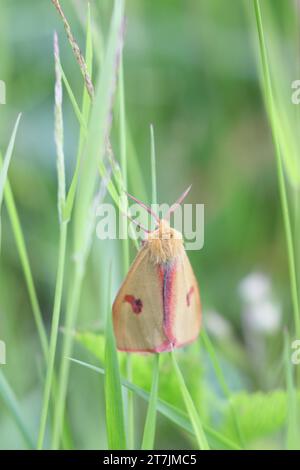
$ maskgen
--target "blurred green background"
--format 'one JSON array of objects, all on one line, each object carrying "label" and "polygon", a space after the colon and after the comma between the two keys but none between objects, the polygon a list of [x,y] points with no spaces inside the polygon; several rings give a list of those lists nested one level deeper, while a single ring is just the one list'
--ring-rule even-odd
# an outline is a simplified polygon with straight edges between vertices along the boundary
[{"label": "blurred green background", "polygon": [[[141,168],[149,203],[151,191],[150,170],[150,123],[154,124],[157,159],[158,198],[160,202],[172,203],[189,184],[193,185],[188,201],[205,204],[205,243],[202,251],[190,251],[189,255],[200,285],[203,307],[204,324],[214,341],[227,383],[233,391],[264,392],[283,387],[282,360],[282,334],[284,326],[292,327],[292,321],[286,252],[273,146],[260,89],[255,52],[256,40],[251,3],[237,0],[168,0],[164,1],[128,0],[126,7],[127,20],[124,55],[126,114],[135,151]],[[9,176],[23,228],[44,320],[49,329],[56,271],[58,232],[53,108],[54,90],[53,31],[58,31],[63,67],[80,101],[83,80],[66,38],[61,21],[50,0],[0,0],[0,79],[5,81],[7,89],[6,105],[0,105],[0,147],[5,151],[17,113],[21,111],[22,117]],[[22,271],[7,212],[4,207],[2,221],[2,244],[0,270],[0,337],[7,345],[7,364],[0,367],[15,391],[28,424],[35,436],[38,427],[41,399],[42,356]],[[68,409],[75,448],[102,448],[106,446],[102,379],[78,366],[72,366]],[[84,286],[78,322],[79,330],[94,330],[102,327],[108,259],[113,256],[115,268],[114,293],[122,280],[119,244],[100,241],[95,238]],[[193,346],[181,353],[187,380],[212,424],[226,430],[221,393],[206,353]],[[66,93],[64,92],[65,155],[68,183],[74,167],[78,137],[78,125]],[[157,448],[188,448],[194,445],[187,435],[160,416],[156,441]],[[84,51],[86,1],[61,1],[76,38]],[[0,399],[0,448],[22,448],[24,444],[10,415]],[[282,447],[282,419],[276,429],[251,434],[247,447]],[[105,0],[91,0],[92,18],[107,31],[112,2]],[[273,13],[279,24],[293,19],[293,2],[273,2]],[[276,39],[285,43],[288,60],[293,61],[290,33],[278,26]],[[144,196],[143,182],[131,182],[129,153],[129,191],[140,197]],[[79,343],[73,355],[91,362],[91,356]],[[142,427],[145,405],[136,400],[138,423]],[[176,401],[175,385],[169,399]],[[200,373],[193,375],[195,362]],[[112,141],[118,159],[118,145]],[[64,321],[64,304],[61,325]]]}]

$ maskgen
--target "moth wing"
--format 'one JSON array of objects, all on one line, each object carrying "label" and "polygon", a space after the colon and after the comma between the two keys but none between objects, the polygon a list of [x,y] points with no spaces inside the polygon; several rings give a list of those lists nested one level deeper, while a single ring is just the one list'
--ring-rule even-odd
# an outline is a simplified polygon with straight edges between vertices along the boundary
[{"label": "moth wing", "polygon": [[113,305],[113,321],[118,350],[132,352],[154,352],[159,351],[166,340],[163,325],[163,307],[162,280],[160,276],[159,267],[150,260],[150,254],[146,247],[140,250],[127,275],[117,295]]},{"label": "moth wing", "polygon": [[173,271],[169,285],[170,292],[166,291],[166,297],[165,301],[166,305],[165,309],[169,310],[169,324],[168,329],[170,333],[168,337],[172,336],[174,347],[181,347],[195,340],[199,334],[201,323],[201,310],[200,295],[197,280],[195,276],[190,261],[184,250],[182,256],[178,257],[174,263],[171,271]]}]

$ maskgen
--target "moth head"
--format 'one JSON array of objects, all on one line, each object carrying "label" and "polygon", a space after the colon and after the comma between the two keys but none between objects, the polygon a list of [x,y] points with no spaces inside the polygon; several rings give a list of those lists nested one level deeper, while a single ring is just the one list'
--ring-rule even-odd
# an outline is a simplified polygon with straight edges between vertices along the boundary
[{"label": "moth head", "polygon": [[168,261],[178,256],[182,253],[183,249],[183,243],[182,234],[178,231],[172,228],[166,220],[162,219],[159,223],[158,228],[148,234],[147,241],[147,247],[150,251],[151,257],[154,262],[160,264]]},{"label": "moth head", "polygon": [[181,232],[178,231],[171,227],[168,221],[164,219],[160,219],[162,220],[159,220],[158,227],[153,231],[148,234],[148,240],[153,240],[157,239],[163,241],[169,241],[174,242],[177,240],[181,240],[182,242],[182,236]]}]

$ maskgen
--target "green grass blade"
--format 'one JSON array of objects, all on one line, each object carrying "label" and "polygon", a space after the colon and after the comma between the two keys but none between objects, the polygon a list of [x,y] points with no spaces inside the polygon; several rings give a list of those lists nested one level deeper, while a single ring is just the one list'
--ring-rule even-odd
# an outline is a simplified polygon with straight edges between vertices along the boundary
[{"label": "green grass blade", "polygon": [[[69,82],[61,66],[62,76],[71,102],[73,106],[74,112],[78,120],[80,127],[80,136],[75,170],[72,179],[68,193],[65,206],[65,220],[69,220],[73,207],[78,180],[82,153],[85,140],[87,136],[87,128],[89,113],[90,98],[85,87],[82,109],[81,112]],[[113,182],[109,179],[109,175],[103,162],[100,160],[98,167],[99,172],[101,177],[108,179],[107,187],[110,194],[117,207],[125,213],[127,213],[127,205],[123,206],[120,202],[120,198],[119,193],[123,193],[123,189],[127,187],[127,183],[123,177],[123,170],[121,171],[114,161],[111,162],[114,176],[117,182],[119,194]],[[126,155],[127,151],[124,145],[126,142],[126,138],[124,138],[124,129],[122,129],[122,137],[121,156]],[[123,161],[123,167],[124,165],[124,157],[120,157]]]},{"label": "green grass blade", "polygon": [[13,233],[15,240],[23,271],[31,305],[43,353],[46,359],[48,352],[48,342],[40,308],[34,283],[25,241],[16,206],[10,184],[8,178],[7,180],[4,193],[4,198],[11,224]]},{"label": "green grass blade", "polygon": [[172,352],[171,355],[175,372],[176,373],[178,382],[187,411],[195,432],[196,438],[199,446],[201,450],[210,450],[210,449],[200,418],[196,409],[193,401],[187,388],[183,377],[177,362],[176,357],[174,352]]},{"label": "green grass blade", "polygon": [[[118,186],[120,191],[128,188],[127,177],[127,157],[126,134],[126,119],[125,104],[124,81],[123,56],[121,52],[120,67],[118,85],[119,123],[119,137],[120,159],[121,174],[120,183]],[[132,392],[127,391],[127,433],[128,449],[135,449],[134,420],[134,405]],[[121,217],[121,232],[127,235],[123,241],[122,239],[122,255],[123,273],[125,277],[129,268],[129,242],[127,234],[128,232],[128,222],[126,217]],[[128,354],[126,358],[126,364],[127,376],[130,381],[132,378],[132,365],[131,356]],[[128,210],[128,199],[126,194],[122,191],[121,202],[120,201],[123,213],[127,214]],[[122,189],[120,187],[123,182]]]},{"label": "green grass blade", "polygon": [[153,204],[157,204],[157,187],[156,166],[156,155],[155,148],[154,129],[152,123],[150,127],[151,145],[151,166],[152,194],[152,199],[151,203]]},{"label": "green grass blade", "polygon": [[33,313],[38,332],[43,354],[45,361],[48,357],[48,340],[38,300],[28,255],[24,237],[14,198],[9,181],[7,180],[4,197],[8,213],[11,223],[12,229],[21,263],[24,274],[26,284]]},{"label": "green grass blade", "polygon": [[291,349],[291,345],[290,336],[286,330],[284,337],[284,346],[285,368],[286,375],[287,399],[287,415],[287,425],[286,448],[289,450],[299,450],[300,448],[299,418],[299,410],[297,400],[297,390],[294,383],[293,374],[293,366],[291,360],[290,353]]},{"label": "green grass blade", "polygon": [[86,135],[87,133],[87,124],[81,111],[74,94],[72,90],[71,86],[68,80],[61,64],[60,63],[60,68],[62,76],[63,81],[67,92],[71,103],[75,114],[79,123],[80,127]]},{"label": "green grass blade", "polygon": [[[28,254],[22,229],[12,190],[8,178],[7,180],[4,193],[4,198],[11,224],[13,233],[21,263],[32,309],[39,336],[44,358],[46,361],[48,354],[48,339],[43,321],[35,286],[31,269]],[[0,152],[0,162],[3,160]]]},{"label": "green grass blade", "polygon": [[[120,158],[122,177],[125,188],[127,189],[127,158],[126,135],[126,120],[125,107],[124,84],[124,80],[123,65],[122,56],[121,54],[120,69],[119,80],[118,84],[119,100],[119,136]],[[129,248],[128,237],[126,236],[122,243],[123,261],[123,271],[125,275],[128,272],[129,266]],[[127,198],[126,194],[121,196],[124,197],[124,203],[123,212],[127,213],[128,209]],[[124,233],[127,233],[127,218],[122,217],[122,221]]]},{"label": "green grass blade", "polygon": [[58,260],[54,301],[49,348],[46,377],[44,389],[42,408],[38,438],[37,449],[42,450],[43,446],[49,408],[51,392],[54,381],[54,371],[55,359],[58,335],[58,331],[61,308],[63,288],[67,235],[67,223],[64,219],[65,199],[66,194],[65,181],[64,135],[62,108],[62,81],[60,65],[59,48],[57,36],[55,32],[54,37],[54,51],[56,79],[55,88],[55,136],[56,152],[58,189],[57,196],[59,220],[60,224]]},{"label": "green grass blade", "polygon": [[7,179],[7,175],[11,159],[13,152],[16,135],[21,115],[19,114],[16,121],[7,149],[5,154],[3,164],[2,159],[0,154],[0,254],[1,252],[1,241],[2,237],[1,216],[1,211],[4,193],[5,186]]},{"label": "green grass blade", "polygon": [[83,223],[87,216],[87,212],[91,202],[97,181],[97,168],[104,155],[106,147],[107,136],[109,126],[112,98],[114,94],[117,70],[116,61],[122,47],[121,32],[123,22],[124,0],[115,1],[115,6],[111,23],[110,35],[102,70],[100,76],[92,110],[88,136],[86,146],[86,154],[88,158],[84,159],[81,171],[81,177],[78,189],[78,195],[75,214],[75,252],[80,253],[84,243],[85,233],[85,224]]},{"label": "green grass blade", "polygon": [[[66,76],[60,63],[62,76],[64,83],[76,117],[77,117],[80,128],[80,135],[75,169],[67,196],[65,207],[65,221],[70,218],[74,203],[76,190],[78,182],[81,160],[85,142],[87,137],[87,131],[90,112],[91,98],[87,91],[86,85],[84,86],[82,106],[82,111],[80,109],[69,81]],[[93,50],[91,33],[90,14],[88,14],[87,34],[86,45],[86,64],[89,76],[92,76],[92,70]],[[108,181],[107,187],[110,194],[117,207],[120,207],[120,200],[119,195],[112,181]],[[105,166],[101,160],[98,165],[98,169],[101,177],[109,180],[109,176]],[[125,184],[122,179],[122,190]]]},{"label": "green grass blade", "polygon": [[74,338],[72,333],[74,329],[77,317],[87,254],[87,232],[89,225],[90,212],[98,178],[97,169],[104,155],[109,129],[111,108],[115,89],[116,77],[118,71],[117,62],[122,46],[122,34],[124,14],[124,0],[115,1],[110,27],[104,62],[100,74],[91,113],[85,150],[87,158],[83,158],[80,170],[80,176],[74,210],[74,253],[76,253],[72,279],[67,302],[66,323],[66,333],[64,337],[62,349],[62,358],[59,376],[59,385],[54,420],[52,443],[52,449],[59,448],[69,377],[69,363],[66,359],[72,352]]},{"label": "green grass blade", "polygon": [[[83,90],[82,103],[82,107],[77,117],[80,125],[79,140],[78,147],[75,170],[73,176],[67,196],[65,211],[65,217],[67,221],[71,217],[79,175],[81,158],[87,134],[87,127],[90,115],[91,99],[89,94],[85,85],[84,84]],[[92,77],[93,67],[93,50],[92,31],[90,5],[88,3],[88,10],[86,32],[86,41],[85,60],[88,73],[90,77]],[[71,103],[73,102],[73,106],[75,114],[77,109],[79,110],[76,99],[67,79],[65,75],[65,86],[67,82],[69,86],[67,89]]]},{"label": "green grass blade", "polygon": [[155,435],[156,425],[156,415],[158,394],[159,374],[159,354],[156,354],[154,358],[153,375],[152,385],[147,413],[146,421],[144,429],[142,444],[141,449],[152,450],[154,446]]},{"label": "green grass blade", "polygon": [[106,417],[106,425],[108,444],[109,449],[116,450],[122,450],[126,449],[126,438],[124,422],[124,418],[123,403],[121,383],[118,358],[112,322],[111,303],[111,294],[112,272],[110,267],[109,278],[109,282],[107,310],[106,345],[105,343],[105,364],[106,368],[105,381],[105,395]]},{"label": "green grass blade", "polygon": [[[144,175],[141,169],[137,153],[133,143],[133,140],[131,134],[130,128],[127,121],[126,137],[127,142],[128,164],[128,183],[131,187],[136,188],[136,192],[135,196],[139,198],[139,199],[143,201],[147,201],[148,199]],[[138,188],[136,184],[137,180],[139,183]]]},{"label": "green grass blade", "polygon": [[224,376],[217,357],[215,350],[211,341],[208,335],[204,329],[201,333],[201,338],[206,349],[209,355],[217,378],[221,388],[225,396],[229,400],[233,420],[235,424],[236,433],[238,437],[241,446],[244,447],[244,441],[238,416],[235,410],[234,406],[231,401],[231,393],[229,389]]},{"label": "green grass blade", "polygon": [[[174,406],[161,399],[157,399],[157,410],[168,419],[175,424],[192,435],[195,436],[194,430],[186,414]],[[211,444],[214,448],[238,450],[242,449],[234,442],[213,429],[204,423],[204,429],[208,437]],[[150,401],[150,395],[147,391],[123,378],[121,377],[122,385],[135,393],[139,397],[148,402]],[[69,360],[73,362],[103,375],[105,375],[105,370],[77,359],[69,358]]]},{"label": "green grass blade", "polygon": [[58,333],[59,322],[61,309],[64,275],[65,261],[67,238],[67,222],[64,221],[65,191],[65,174],[64,151],[63,147],[64,139],[62,108],[62,82],[60,70],[59,48],[57,35],[55,33],[54,38],[54,49],[56,77],[55,90],[55,137],[57,160],[58,194],[58,209],[60,225],[58,263],[56,279],[55,294],[50,338],[49,353],[47,364],[46,378],[44,388],[43,400],[38,439],[37,448],[41,450],[43,446],[49,408],[51,391],[54,380],[54,370]]},{"label": "green grass blade", "polygon": [[123,179],[125,184],[127,188],[127,166],[126,131],[126,120],[125,107],[124,84],[124,80],[123,59],[121,55],[119,78],[118,84],[119,102],[119,130],[120,160]]},{"label": "green grass blade", "polygon": [[0,396],[5,404],[10,413],[14,420],[26,444],[29,449],[34,449],[34,441],[30,434],[25,421],[21,413],[19,404],[15,395],[4,375],[0,370]]},{"label": "green grass blade", "polygon": [[[156,413],[158,394],[159,372],[159,354],[156,354],[154,359],[153,374],[152,384],[150,398],[147,413],[143,436],[142,444],[141,448],[150,450],[153,449],[155,437],[156,421]],[[152,124],[150,127],[151,145],[151,176],[152,198],[151,204],[157,204],[157,195],[156,172],[156,160],[155,149],[154,132]]]},{"label": "green grass blade", "polygon": [[54,134],[56,151],[56,160],[57,174],[58,188],[57,195],[58,193],[57,201],[60,224],[63,220],[64,208],[66,195],[65,172],[64,142],[64,129],[63,124],[62,101],[63,97],[62,86],[62,79],[60,63],[59,49],[58,38],[56,32],[54,35],[54,48],[55,70],[56,79],[55,84],[55,110],[54,114],[55,122],[55,130]]},{"label": "green grass blade", "polygon": [[262,70],[263,89],[265,97],[266,108],[269,116],[272,132],[275,150],[280,197],[283,214],[288,256],[289,269],[290,277],[291,295],[293,306],[293,310],[294,320],[297,336],[300,337],[300,320],[299,303],[297,287],[296,262],[292,236],[292,231],[289,210],[285,179],[283,169],[280,144],[278,131],[280,124],[280,117],[277,116],[273,93],[269,67],[263,27],[259,0],[253,0],[254,6],[257,30]]},{"label": "green grass blade", "polygon": [[223,374],[216,355],[214,348],[208,335],[205,330],[201,330],[201,338],[203,342],[204,346],[208,353],[212,362],[213,367],[215,371],[216,376],[218,380],[222,390],[225,396],[228,398],[230,397],[230,391],[228,387]]},{"label": "green grass blade", "polygon": [[16,121],[7,149],[5,154],[3,163],[1,167],[0,176],[0,213],[3,199],[5,183],[6,182],[8,170],[13,152],[14,148],[15,140],[18,127],[21,116],[21,114],[19,114]]}]

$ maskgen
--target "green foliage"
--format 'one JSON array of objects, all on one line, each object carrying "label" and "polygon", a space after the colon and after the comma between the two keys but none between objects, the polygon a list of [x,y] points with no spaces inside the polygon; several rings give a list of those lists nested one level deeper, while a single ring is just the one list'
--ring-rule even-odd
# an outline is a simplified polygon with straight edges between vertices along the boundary
[{"label": "green foliage", "polygon": [[[179,409],[160,399],[157,400],[157,410],[168,419],[184,430],[193,435],[194,431],[192,426],[186,414]],[[240,447],[235,442],[228,439],[210,427],[204,424],[204,428],[206,433],[209,438],[212,448],[219,449],[229,449],[240,450]],[[132,391],[138,396],[147,401],[150,401],[150,394],[141,388],[125,379],[122,379],[122,385]],[[79,360],[72,358],[69,359],[73,362],[79,364],[98,373],[105,375],[105,370]]]},{"label": "green foliage", "polygon": [[[283,389],[267,393],[253,393],[243,392],[236,394],[231,394],[228,401],[221,400],[215,397],[216,410],[220,410],[220,424],[216,427],[223,434],[234,441],[236,440],[236,427],[235,418],[231,411],[233,407],[239,420],[242,434],[247,445],[258,439],[275,433],[283,427],[287,414],[287,394]],[[160,369],[160,383],[159,394],[160,398],[171,405],[183,410],[183,404],[178,387],[176,378],[172,373],[172,368],[166,354],[162,355]],[[133,357],[134,383],[139,387],[149,392],[151,388],[152,358],[135,355]],[[82,344],[103,364],[105,341],[103,335],[88,332],[82,333],[76,332],[76,339]],[[198,404],[199,398],[199,381],[193,384],[190,379],[193,370],[195,370],[196,361],[191,363],[191,356],[184,360],[184,355],[181,355],[180,362],[188,381],[189,387]],[[121,360],[121,367],[124,372],[124,362],[125,358],[123,353],[118,353]],[[196,390],[198,390],[198,401],[197,397]]]},{"label": "green foliage", "polygon": [[[234,404],[235,409],[238,415],[245,441],[249,444],[259,438],[273,434],[283,428],[287,415],[288,396],[284,390],[277,390],[272,392],[266,393],[259,392],[253,393],[242,392],[231,396],[230,402]],[[220,431],[230,438],[235,436],[234,424],[230,410],[230,403],[224,404],[224,412]]]},{"label": "green foliage", "polygon": [[[162,354],[160,358],[159,396],[163,399],[180,408],[184,407],[180,391],[178,387],[176,376],[172,372],[172,364],[167,355]],[[202,396],[201,391],[202,384],[201,380],[203,375],[201,363],[197,353],[192,354],[190,352],[188,355],[184,354],[179,355],[180,359],[180,364],[184,371],[187,384],[193,398],[201,408],[201,401]],[[133,381],[139,386],[147,391],[151,390],[153,367],[153,361],[152,356],[132,355],[132,365]],[[99,334],[88,332],[76,332],[75,337],[85,348],[97,358],[100,364],[104,364],[104,356],[105,338],[103,334]],[[126,372],[126,353],[119,353],[120,366],[123,374]]]}]

